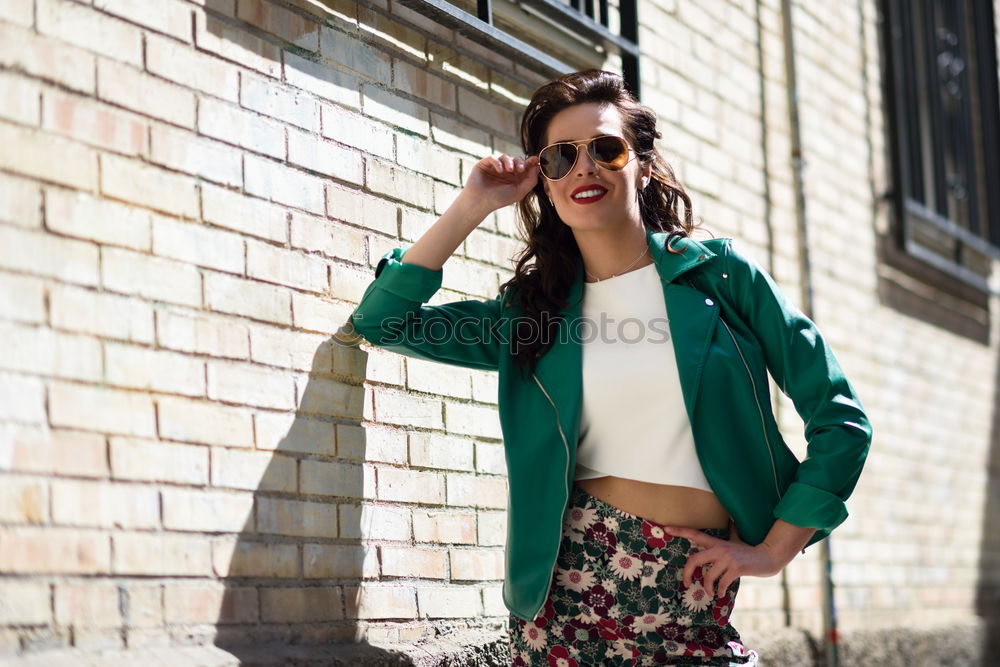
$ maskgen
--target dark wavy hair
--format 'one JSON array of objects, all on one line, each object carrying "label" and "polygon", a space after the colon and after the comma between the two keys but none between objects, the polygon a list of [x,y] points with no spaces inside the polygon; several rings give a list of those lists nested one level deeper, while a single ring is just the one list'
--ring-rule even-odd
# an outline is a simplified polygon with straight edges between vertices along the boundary
[{"label": "dark wavy hair", "polygon": [[[640,104],[626,87],[622,77],[614,72],[591,69],[561,76],[546,83],[535,91],[522,116],[520,135],[525,156],[537,155],[541,149],[549,123],[558,112],[577,104],[592,103],[615,106],[621,114],[624,134],[642,165],[652,163],[652,177],[646,188],[640,191],[640,213],[643,225],[654,232],[668,232],[667,249],[673,253],[674,237],[689,237],[695,228],[690,199],[669,165],[653,144],[662,135],[656,128],[656,115],[651,109]],[[570,227],[563,223],[545,193],[541,175],[537,184],[516,206],[518,227],[527,244],[516,256],[515,275],[501,286],[502,291],[512,286],[523,313],[516,321],[513,345],[516,364],[525,378],[533,372],[538,360],[555,341],[560,318],[558,310],[569,305],[566,300],[576,275],[575,271],[580,252]]]}]

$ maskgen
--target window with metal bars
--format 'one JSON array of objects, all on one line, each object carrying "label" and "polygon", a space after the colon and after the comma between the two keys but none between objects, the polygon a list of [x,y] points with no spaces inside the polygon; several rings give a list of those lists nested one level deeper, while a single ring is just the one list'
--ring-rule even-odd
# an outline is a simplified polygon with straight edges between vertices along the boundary
[{"label": "window with metal bars", "polygon": [[402,4],[451,28],[506,57],[551,77],[589,67],[620,69],[627,85],[636,97],[640,97],[637,0],[398,0]]},{"label": "window with metal bars", "polygon": [[993,258],[1000,258],[1000,114],[998,110],[996,41],[992,0],[882,0],[883,36],[887,51],[887,101],[893,171],[892,199],[895,206],[893,237],[898,246],[911,256],[985,292]]}]

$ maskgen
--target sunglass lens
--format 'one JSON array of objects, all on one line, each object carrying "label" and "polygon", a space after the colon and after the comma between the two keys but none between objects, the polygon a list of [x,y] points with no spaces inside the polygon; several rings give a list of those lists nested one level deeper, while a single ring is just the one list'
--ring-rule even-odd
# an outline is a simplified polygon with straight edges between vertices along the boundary
[{"label": "sunglass lens", "polygon": [[545,149],[539,156],[540,167],[543,173],[550,179],[558,179],[564,177],[572,168],[576,155],[576,148],[570,144],[556,144]]},{"label": "sunglass lens", "polygon": [[622,169],[627,163],[628,153],[627,146],[622,139],[615,137],[600,137],[593,140],[589,146],[593,159],[597,162],[608,168],[615,169]]}]

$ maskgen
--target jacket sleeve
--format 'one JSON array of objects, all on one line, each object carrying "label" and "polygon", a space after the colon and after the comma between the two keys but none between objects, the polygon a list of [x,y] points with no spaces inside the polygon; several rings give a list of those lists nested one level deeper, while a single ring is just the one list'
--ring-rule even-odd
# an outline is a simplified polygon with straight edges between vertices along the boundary
[{"label": "jacket sleeve", "polygon": [[868,452],[872,436],[872,428],[855,390],[844,374],[831,349],[814,323],[786,299],[770,275],[754,261],[733,248],[731,238],[725,248],[725,263],[732,304],[754,332],[763,349],[768,369],[783,392],[793,401],[796,411],[804,421],[808,455],[799,465],[795,477],[774,510],[774,516],[796,525],[815,528],[829,532],[845,520],[848,514],[845,503],[855,487]]},{"label": "jacket sleeve", "polygon": [[374,345],[413,357],[481,370],[498,370],[500,343],[497,327],[500,319],[500,296],[487,300],[465,300],[430,306],[425,304],[441,286],[443,269],[433,270],[416,264],[400,262],[407,249],[395,248],[383,256],[376,267],[374,280],[367,288],[350,319],[356,332]]}]

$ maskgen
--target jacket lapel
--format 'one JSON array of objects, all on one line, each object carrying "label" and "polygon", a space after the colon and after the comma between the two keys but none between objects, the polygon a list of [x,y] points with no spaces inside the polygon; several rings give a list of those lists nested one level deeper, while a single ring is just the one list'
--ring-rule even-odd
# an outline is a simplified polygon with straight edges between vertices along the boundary
[{"label": "jacket lapel", "polygon": [[[694,239],[675,239],[672,247],[683,252],[671,252],[665,248],[667,233],[646,230],[647,241],[661,280],[682,391],[689,416],[693,415],[701,373],[718,313],[718,304],[707,305],[705,295],[691,288],[673,283],[676,278],[689,269],[715,257],[715,253]],[[575,450],[582,399],[582,347],[579,339],[584,277],[582,259],[578,258],[575,279],[570,291],[568,305],[559,312],[564,316],[559,324],[557,341],[537,362],[536,375],[555,401],[571,447]]]}]

